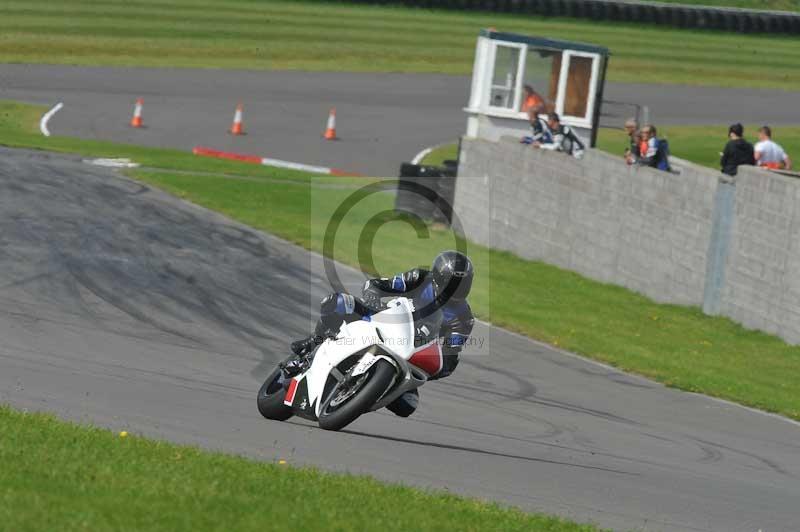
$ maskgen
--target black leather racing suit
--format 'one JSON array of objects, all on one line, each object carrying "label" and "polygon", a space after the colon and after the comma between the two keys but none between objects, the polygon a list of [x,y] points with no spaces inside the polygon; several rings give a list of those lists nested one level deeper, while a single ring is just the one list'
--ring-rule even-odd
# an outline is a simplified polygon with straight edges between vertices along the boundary
[{"label": "black leather racing suit", "polygon": [[[473,328],[474,318],[467,301],[441,301],[437,295],[431,272],[425,269],[414,269],[389,278],[370,279],[365,283],[362,298],[356,298],[349,294],[334,293],[327,296],[321,301],[320,317],[315,330],[315,342],[319,344],[326,336],[334,336],[343,322],[351,322],[378,312],[382,307],[382,298],[402,296],[411,299],[419,316],[415,318],[415,326],[419,334],[436,339],[442,343],[442,367],[439,372],[431,376],[430,380],[439,379],[450,375],[459,363],[459,354],[466,344]],[[407,417],[415,411],[418,403],[418,391],[414,390],[403,395],[386,407],[400,417]],[[439,330],[431,331],[422,326],[428,324]]]}]

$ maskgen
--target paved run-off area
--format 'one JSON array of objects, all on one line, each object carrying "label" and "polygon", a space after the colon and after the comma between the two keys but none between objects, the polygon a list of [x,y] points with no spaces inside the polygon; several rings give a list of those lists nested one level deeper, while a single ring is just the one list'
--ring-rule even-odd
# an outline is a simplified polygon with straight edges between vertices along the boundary
[{"label": "paved run-off area", "polygon": [[[400,165],[428,146],[453,141],[465,132],[469,79],[463,76],[424,74],[315,73],[305,72],[76,67],[41,65],[0,65],[0,98],[52,105],[61,101],[66,104],[48,123],[53,134],[125,142],[149,146],[189,149],[198,145],[267,157],[340,168],[372,175],[397,176]],[[745,123],[800,124],[800,94],[769,89],[744,89],[609,83],[604,97],[608,100],[647,105],[655,124],[726,124],[738,121]],[[227,133],[238,101],[244,103],[244,125],[247,135],[235,137]],[[322,139],[330,107],[337,108],[337,131],[341,140],[333,142]],[[144,98],[144,129],[129,128],[135,99]],[[617,116],[604,118],[603,123],[622,123],[634,107],[614,105],[606,108]]]},{"label": "paved run-off area", "polygon": [[[504,331],[479,325],[475,336],[487,343],[473,350],[453,377],[424,387],[420,412],[405,421],[383,412],[367,415],[342,433],[326,433],[305,422],[274,423],[261,419],[253,401],[260,380],[285,351],[288,341],[306,332],[313,322],[314,302],[328,290],[317,256],[107,171],[83,164],[77,158],[0,149],[0,401],[135,432],[261,457],[371,474],[379,478],[441,488],[622,529],[664,530],[787,531],[800,529],[796,503],[800,494],[800,425],[704,397],[686,394],[570,356]],[[362,278],[350,271],[346,283],[354,290]]]}]

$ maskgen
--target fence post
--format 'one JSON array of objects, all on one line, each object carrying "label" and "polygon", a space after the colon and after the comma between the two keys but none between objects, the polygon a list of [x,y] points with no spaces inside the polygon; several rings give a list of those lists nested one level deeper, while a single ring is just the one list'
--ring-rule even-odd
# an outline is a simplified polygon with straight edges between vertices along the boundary
[{"label": "fence post", "polygon": [[735,181],[733,177],[724,175],[719,180],[714,199],[714,208],[712,214],[712,227],[707,260],[706,276],[704,286],[703,312],[708,315],[719,315],[723,288],[725,280],[724,276],[730,242],[731,232],[735,208]]}]

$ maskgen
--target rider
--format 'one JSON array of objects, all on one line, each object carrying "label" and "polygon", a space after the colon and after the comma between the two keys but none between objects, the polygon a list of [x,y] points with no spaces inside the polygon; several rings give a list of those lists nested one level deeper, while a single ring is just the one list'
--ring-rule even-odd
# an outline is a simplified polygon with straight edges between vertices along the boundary
[{"label": "rider", "polygon": [[[431,376],[431,380],[442,378],[452,374],[459,361],[458,354],[463,348],[473,328],[474,319],[466,299],[472,284],[474,272],[470,259],[462,253],[455,251],[446,251],[439,254],[434,261],[431,270],[416,268],[389,278],[379,278],[366,281],[361,299],[345,293],[332,293],[322,299],[320,306],[320,316],[314,334],[307,338],[291,343],[292,351],[299,356],[308,354],[328,337],[334,337],[344,321],[351,322],[379,311],[382,307],[381,298],[401,295],[413,300],[417,309],[427,313],[436,312],[441,319],[436,321],[438,328],[434,335],[442,344],[443,366],[439,372]],[[407,417],[415,411],[418,403],[418,393],[416,389],[404,394],[386,407],[398,416]],[[415,325],[419,339],[432,335],[422,320]]]}]

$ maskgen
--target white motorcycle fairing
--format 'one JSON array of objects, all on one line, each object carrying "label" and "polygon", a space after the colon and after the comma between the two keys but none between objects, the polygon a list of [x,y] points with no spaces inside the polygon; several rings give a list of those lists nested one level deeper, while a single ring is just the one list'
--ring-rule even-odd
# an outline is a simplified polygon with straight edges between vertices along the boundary
[{"label": "white motorcycle fairing", "polygon": [[442,368],[442,355],[440,343],[435,339],[421,347],[415,348],[414,307],[410,299],[401,297],[389,301],[386,309],[366,319],[343,324],[336,338],[327,340],[318,347],[311,366],[307,371],[294,377],[290,383],[284,399],[284,404],[291,407],[296,415],[313,420],[317,420],[327,396],[338,382],[364,374],[379,360],[387,360],[397,369],[397,375],[392,383],[370,410],[374,411],[384,407],[406,392],[419,387]]}]

